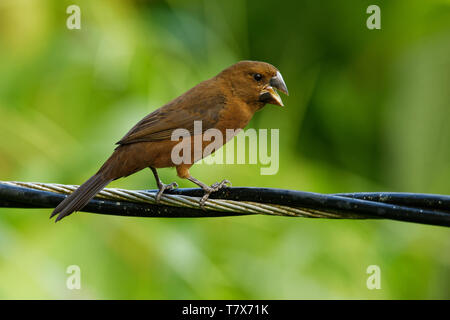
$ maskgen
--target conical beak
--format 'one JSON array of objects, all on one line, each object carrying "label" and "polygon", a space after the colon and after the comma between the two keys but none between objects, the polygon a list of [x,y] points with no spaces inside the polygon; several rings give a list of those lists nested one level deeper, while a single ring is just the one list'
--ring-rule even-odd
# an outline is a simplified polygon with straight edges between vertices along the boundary
[{"label": "conical beak", "polygon": [[278,71],[276,76],[272,77],[270,80],[269,85],[266,85],[261,92],[260,96],[260,100],[265,102],[268,103],[281,106],[284,106],[280,96],[279,95],[275,89],[276,89],[282,92],[287,95],[289,95],[287,87],[282,76],[280,72]]},{"label": "conical beak", "polygon": [[282,76],[280,72],[278,71],[276,76],[272,78],[271,77],[270,84],[273,88],[274,87],[280,91],[287,95],[289,95],[287,87]]}]

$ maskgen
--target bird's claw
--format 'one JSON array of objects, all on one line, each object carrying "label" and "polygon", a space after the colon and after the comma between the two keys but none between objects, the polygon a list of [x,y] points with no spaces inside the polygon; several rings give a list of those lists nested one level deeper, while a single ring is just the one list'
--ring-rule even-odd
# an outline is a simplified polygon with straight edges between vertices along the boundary
[{"label": "bird's claw", "polygon": [[227,187],[227,185],[231,187],[232,185],[230,181],[226,179],[222,180],[224,181],[214,183],[211,187],[212,189],[213,187],[214,191],[218,191],[220,189],[224,187]]},{"label": "bird's claw", "polygon": [[205,210],[205,204],[209,197],[211,193],[215,192],[221,189],[222,188],[229,186],[231,187],[232,185],[230,181],[226,179],[225,179],[220,182],[217,182],[211,185],[210,187],[204,188],[203,189],[205,192],[203,196],[200,200],[199,202],[200,208],[201,208]]},{"label": "bird's claw", "polygon": [[159,186],[159,190],[156,196],[156,203],[159,204],[162,196],[165,190],[172,190],[178,188],[178,184],[175,182],[168,184],[163,184]]}]

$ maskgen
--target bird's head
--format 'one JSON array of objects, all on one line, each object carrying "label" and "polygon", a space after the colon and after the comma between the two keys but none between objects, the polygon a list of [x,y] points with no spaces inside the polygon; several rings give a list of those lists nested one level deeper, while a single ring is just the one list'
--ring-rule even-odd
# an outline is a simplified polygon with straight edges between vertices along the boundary
[{"label": "bird's head", "polygon": [[218,76],[226,80],[231,86],[232,93],[237,96],[247,103],[259,105],[270,104],[281,106],[283,106],[283,103],[276,89],[288,95],[288,90],[281,74],[275,67],[268,63],[255,61],[241,61],[222,71]]}]

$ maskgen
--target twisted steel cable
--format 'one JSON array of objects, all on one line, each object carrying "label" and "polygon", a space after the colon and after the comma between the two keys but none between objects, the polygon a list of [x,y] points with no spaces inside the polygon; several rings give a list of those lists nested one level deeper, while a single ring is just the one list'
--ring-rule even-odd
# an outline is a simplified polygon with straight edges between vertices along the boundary
[{"label": "twisted steel cable", "polygon": [[[389,219],[444,226],[450,226],[450,196],[440,195],[404,193],[368,193],[322,194],[289,190],[265,188],[224,188],[212,194],[202,209],[198,203],[204,192],[200,189],[178,189],[165,192],[162,197],[160,204],[156,203],[156,190],[129,190],[114,188],[105,188],[81,211],[105,214],[127,216],[154,217],[213,217],[258,214],[297,217],[343,219]],[[5,181],[0,181],[0,207],[21,208],[53,208],[69,194],[79,186],[58,184]]]}]

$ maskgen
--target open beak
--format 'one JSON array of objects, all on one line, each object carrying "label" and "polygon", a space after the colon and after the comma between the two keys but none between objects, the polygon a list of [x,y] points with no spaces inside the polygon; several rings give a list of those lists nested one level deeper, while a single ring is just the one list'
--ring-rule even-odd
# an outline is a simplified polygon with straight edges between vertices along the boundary
[{"label": "open beak", "polygon": [[280,106],[284,106],[280,96],[279,95],[275,89],[276,89],[282,92],[287,95],[289,95],[288,90],[282,76],[280,72],[277,72],[277,75],[271,78],[269,84],[264,87],[260,94],[260,100],[265,102],[268,103]]}]

